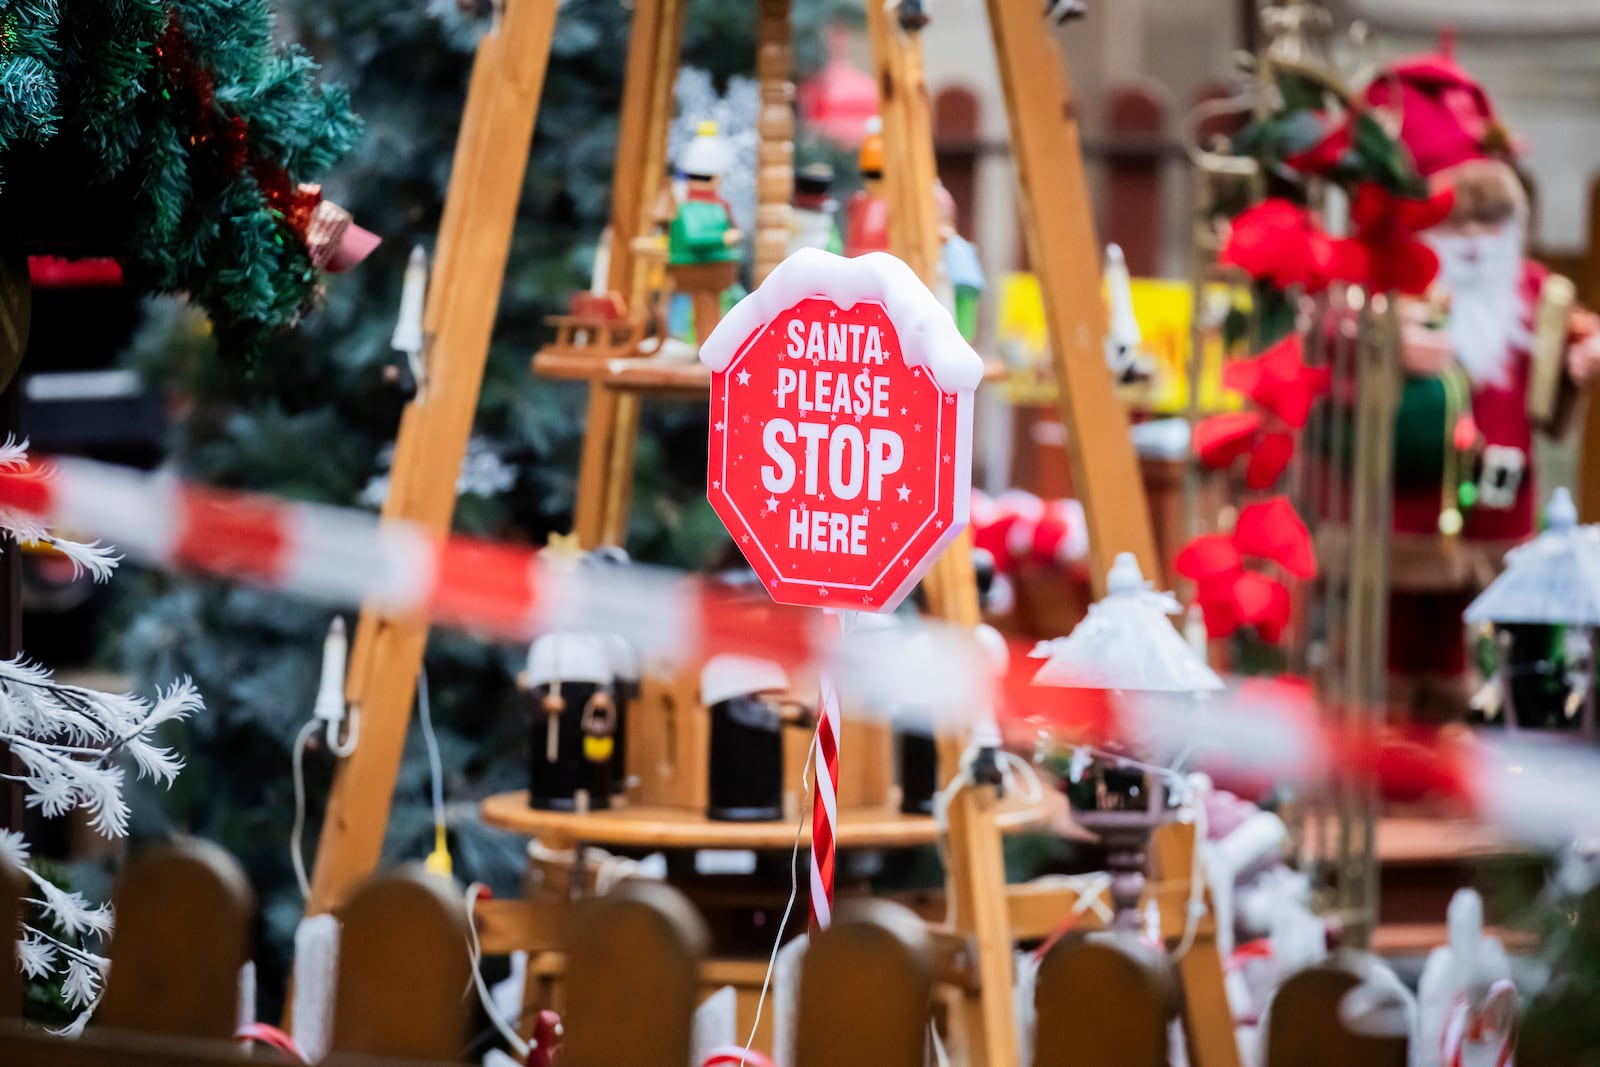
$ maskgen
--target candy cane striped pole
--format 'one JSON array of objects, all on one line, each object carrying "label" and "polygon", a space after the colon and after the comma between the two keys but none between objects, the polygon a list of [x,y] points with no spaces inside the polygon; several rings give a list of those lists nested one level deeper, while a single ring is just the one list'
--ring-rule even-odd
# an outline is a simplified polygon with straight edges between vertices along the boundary
[{"label": "candy cane striped pole", "polygon": [[[810,856],[810,929],[815,932],[825,929],[830,925],[833,907],[836,858],[837,799],[839,777],[839,742],[841,710],[837,681],[832,671],[824,671],[820,675],[813,811],[812,816],[812,844]],[[840,612],[840,637],[847,633],[853,612]]]}]

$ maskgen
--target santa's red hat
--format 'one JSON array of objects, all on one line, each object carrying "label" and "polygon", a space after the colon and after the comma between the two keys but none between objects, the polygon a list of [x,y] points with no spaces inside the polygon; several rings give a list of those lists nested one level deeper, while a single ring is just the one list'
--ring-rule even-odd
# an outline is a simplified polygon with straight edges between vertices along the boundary
[{"label": "santa's red hat", "polygon": [[1515,147],[1483,86],[1462,69],[1449,54],[1435,53],[1401,59],[1379,73],[1366,89],[1366,103],[1393,117],[1398,138],[1411,155],[1421,175],[1435,186],[1451,186],[1457,194],[1455,217],[1468,216],[1490,220],[1503,219],[1526,208],[1526,197],[1514,169]]}]

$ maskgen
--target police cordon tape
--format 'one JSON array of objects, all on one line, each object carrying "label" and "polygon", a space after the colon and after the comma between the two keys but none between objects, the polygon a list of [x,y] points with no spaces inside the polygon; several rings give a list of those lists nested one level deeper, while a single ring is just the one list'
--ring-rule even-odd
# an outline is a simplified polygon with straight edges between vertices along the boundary
[{"label": "police cordon tape", "polygon": [[1527,736],[1492,741],[1465,730],[1377,730],[1314,700],[1306,687],[1288,681],[1249,681],[1206,699],[1127,695],[1032,684],[1033,664],[1016,645],[1002,674],[969,633],[928,620],[839,642],[815,612],[771,604],[760,594],[660,568],[557,561],[530,548],[459,537],[436,537],[420,525],[367,513],[197,486],[176,478],[77,459],[63,459],[0,473],[0,505],[49,526],[113,543],[131,559],[155,567],[214,575],[318,600],[341,610],[366,605],[387,617],[418,618],[503,640],[524,641],[543,631],[617,632],[650,664],[692,662],[722,651],[766,658],[791,667],[827,667],[839,681],[847,715],[894,721],[899,728],[965,735],[983,712],[993,711],[1010,743],[1030,745],[1045,735],[1063,743],[1090,746],[1137,745],[1144,758],[1209,774],[1220,782],[1246,789],[1276,785],[1312,790],[1341,777],[1364,781],[1387,798],[1440,797],[1496,827],[1508,838],[1539,848],[1600,836],[1600,755],[1592,747]]}]

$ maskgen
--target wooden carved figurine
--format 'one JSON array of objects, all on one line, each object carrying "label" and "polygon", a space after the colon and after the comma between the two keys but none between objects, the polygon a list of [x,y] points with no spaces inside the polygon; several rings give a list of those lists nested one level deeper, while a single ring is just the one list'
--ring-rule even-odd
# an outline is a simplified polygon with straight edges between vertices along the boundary
[{"label": "wooden carved figurine", "polygon": [[784,756],[782,732],[786,712],[777,697],[789,689],[789,677],[781,666],[770,661],[735,655],[718,655],[706,663],[701,676],[701,702],[710,712],[709,785],[708,817],[718,820],[744,822],[783,819]]},{"label": "wooden carved figurine", "polygon": [[613,790],[612,760],[615,747],[616,708],[612,692],[613,670],[602,639],[587,633],[556,633],[540,636],[530,647],[527,664],[518,685],[526,694],[532,721],[529,761],[529,803],[534,808],[568,811],[608,808]]},{"label": "wooden carved figurine", "polygon": [[976,341],[979,304],[984,286],[984,275],[975,246],[959,234],[956,227],[956,205],[953,197],[943,183],[936,179],[934,193],[939,216],[941,247],[937,294],[955,319],[962,336],[970,344]]},{"label": "wooden carved figurine", "polygon": [[867,123],[867,135],[859,150],[858,163],[864,187],[854,193],[848,202],[846,212],[845,255],[855,257],[869,252],[889,250],[888,209],[884,186],[884,148],[881,119],[874,117]]},{"label": "wooden carved figurine", "polygon": [[790,255],[802,248],[818,248],[836,254],[843,254],[843,245],[836,223],[837,202],[829,195],[834,175],[832,168],[826,164],[813,164],[796,173],[790,215],[791,236],[787,251]]},{"label": "wooden carved figurine", "polygon": [[667,271],[675,289],[689,298],[694,318],[695,340],[703,342],[720,320],[723,294],[738,282],[742,235],[734,225],[731,210],[720,194],[720,179],[731,164],[732,150],[712,122],[704,122],[679,159],[679,170],[684,180],[684,189],[668,231]]}]

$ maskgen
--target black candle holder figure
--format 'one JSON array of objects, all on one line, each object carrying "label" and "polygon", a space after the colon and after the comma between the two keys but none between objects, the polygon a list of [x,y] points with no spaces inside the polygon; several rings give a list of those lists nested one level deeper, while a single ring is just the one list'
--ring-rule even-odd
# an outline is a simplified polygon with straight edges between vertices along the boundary
[{"label": "black candle holder figure", "polygon": [[781,666],[770,661],[723,654],[708,661],[701,674],[701,700],[710,713],[708,817],[714,820],[744,822],[783,819],[784,756],[782,731],[784,724],[783,710],[772,695],[788,690],[789,678]]},{"label": "black candle holder figure", "polygon": [[930,734],[911,731],[896,732],[896,752],[901,793],[900,811],[909,815],[933,815],[935,808],[935,798],[939,787],[937,742]]},{"label": "black candle holder figure", "polygon": [[540,636],[530,647],[527,666],[518,681],[530,711],[529,804],[535,808],[563,811],[609,808],[613,787],[612,763],[615,746],[616,707],[611,687],[612,675],[602,642],[591,634],[559,633]]}]

